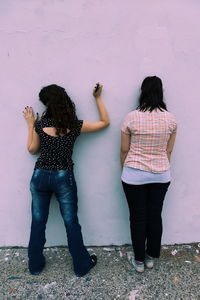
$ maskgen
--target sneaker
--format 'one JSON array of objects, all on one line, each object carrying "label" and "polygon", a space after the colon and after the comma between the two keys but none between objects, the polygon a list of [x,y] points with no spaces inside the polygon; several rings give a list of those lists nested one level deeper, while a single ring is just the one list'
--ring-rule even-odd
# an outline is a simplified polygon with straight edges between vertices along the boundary
[{"label": "sneaker", "polygon": [[154,258],[150,257],[147,255],[145,259],[145,266],[150,269],[153,268],[155,260]]},{"label": "sneaker", "polygon": [[144,263],[136,261],[133,257],[130,262],[133,266],[136,271],[140,273],[144,272]]}]

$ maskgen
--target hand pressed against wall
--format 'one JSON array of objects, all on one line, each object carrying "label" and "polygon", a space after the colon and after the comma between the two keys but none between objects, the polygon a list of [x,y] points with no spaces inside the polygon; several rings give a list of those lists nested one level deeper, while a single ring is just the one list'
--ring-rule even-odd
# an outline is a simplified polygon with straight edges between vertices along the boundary
[{"label": "hand pressed against wall", "polygon": [[34,125],[38,118],[38,112],[35,116],[32,107],[27,106],[23,112],[24,119],[25,119],[28,126],[28,136],[27,147],[28,151],[32,154],[36,154],[39,150],[40,146],[40,140],[38,135],[35,131]]},{"label": "hand pressed against wall", "polygon": [[23,115],[26,121],[28,126],[34,126],[34,125],[38,118],[38,114],[37,112],[35,116],[32,108],[33,107],[26,106],[24,112],[23,110]]}]

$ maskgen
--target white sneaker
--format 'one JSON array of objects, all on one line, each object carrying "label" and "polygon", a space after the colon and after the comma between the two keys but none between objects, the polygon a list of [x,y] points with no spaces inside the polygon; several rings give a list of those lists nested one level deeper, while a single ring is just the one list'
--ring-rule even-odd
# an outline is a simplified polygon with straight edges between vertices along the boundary
[{"label": "white sneaker", "polygon": [[142,263],[137,262],[133,257],[131,263],[136,271],[140,273],[144,272],[144,263],[140,262]]},{"label": "white sneaker", "polygon": [[154,265],[155,259],[148,256],[146,256],[145,261],[145,266],[150,269],[152,269]]},{"label": "white sneaker", "polygon": [[144,263],[141,262],[137,262],[134,257],[132,252],[127,252],[127,258],[129,263],[134,267],[136,271],[140,273],[144,272]]}]

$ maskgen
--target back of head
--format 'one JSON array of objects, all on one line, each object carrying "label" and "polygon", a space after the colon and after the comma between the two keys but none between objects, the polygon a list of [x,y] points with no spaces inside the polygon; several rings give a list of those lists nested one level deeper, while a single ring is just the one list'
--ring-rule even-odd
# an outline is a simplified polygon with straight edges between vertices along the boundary
[{"label": "back of head", "polygon": [[167,110],[166,105],[163,100],[163,91],[162,82],[160,78],[156,76],[152,76],[150,77],[146,77],[143,81],[141,87],[141,94],[139,98],[139,104],[138,109],[142,111],[152,111],[157,108],[161,110]]},{"label": "back of head", "polygon": [[67,133],[67,129],[71,129],[75,127],[77,123],[77,121],[76,110],[75,105],[66,92],[65,89],[55,84],[52,84],[41,89],[39,96],[40,101],[46,106],[46,110],[43,114],[43,117],[53,119],[57,132],[58,136],[59,135]]},{"label": "back of head", "polygon": [[65,93],[65,89],[55,84],[53,84],[42,88],[39,94],[39,98],[42,103],[46,106],[50,104],[48,103],[58,102],[58,103],[62,101],[61,98],[63,98]]}]

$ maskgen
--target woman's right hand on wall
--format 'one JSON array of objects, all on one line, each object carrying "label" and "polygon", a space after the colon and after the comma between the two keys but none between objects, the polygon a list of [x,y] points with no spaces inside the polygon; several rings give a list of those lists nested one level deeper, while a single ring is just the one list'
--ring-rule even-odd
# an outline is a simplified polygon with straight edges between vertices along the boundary
[{"label": "woman's right hand on wall", "polygon": [[96,98],[100,97],[102,92],[103,86],[103,85],[99,83],[98,82],[93,90],[93,96]]},{"label": "woman's right hand on wall", "polygon": [[103,85],[99,83],[97,83],[93,91],[93,96],[95,97],[96,101],[97,108],[99,113],[99,118],[100,120],[96,122],[93,122],[83,121],[83,125],[81,131],[82,133],[91,132],[97,131],[102,129],[108,127],[110,123],[108,114],[105,106],[101,97],[101,93],[102,91]]}]

